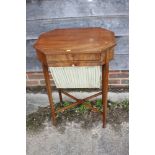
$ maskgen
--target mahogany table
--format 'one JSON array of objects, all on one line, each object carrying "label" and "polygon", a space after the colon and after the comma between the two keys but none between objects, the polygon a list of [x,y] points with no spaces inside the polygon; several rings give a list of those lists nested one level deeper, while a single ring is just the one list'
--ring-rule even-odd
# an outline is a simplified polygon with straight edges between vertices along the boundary
[{"label": "mahogany table", "polygon": [[[102,94],[103,113],[102,111],[103,121],[103,129],[106,125],[107,105],[108,81],[109,66],[109,62],[114,56],[114,47],[116,44],[114,33],[108,30],[101,28],[70,28],[68,29],[57,29],[41,34],[39,38],[34,45],[38,58],[42,64],[46,85],[49,101],[51,109],[51,113],[52,121],[55,126],[56,122],[56,112],[62,112],[67,109],[71,108],[79,104],[84,104],[90,108],[95,112],[99,111],[95,107],[85,104],[85,101]],[[50,85],[50,79],[48,69],[50,67],[68,67],[71,66],[102,66],[102,91],[94,95],[87,97],[84,99],[78,99],[65,91],[59,88],[59,95],[61,103],[62,101],[62,93],[77,101],[66,107],[60,109],[56,111],[54,105],[52,97],[52,89]]]}]

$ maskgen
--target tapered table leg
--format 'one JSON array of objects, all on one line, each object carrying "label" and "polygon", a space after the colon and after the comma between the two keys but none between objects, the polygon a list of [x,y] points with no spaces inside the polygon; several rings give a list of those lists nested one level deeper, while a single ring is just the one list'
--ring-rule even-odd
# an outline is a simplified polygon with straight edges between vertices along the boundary
[{"label": "tapered table leg", "polygon": [[56,117],[54,103],[52,97],[52,89],[50,85],[50,78],[48,70],[48,66],[47,66],[43,64],[42,66],[45,79],[47,94],[48,92],[48,96],[51,109],[52,121],[53,125],[57,124],[56,123]]},{"label": "tapered table leg", "polygon": [[108,88],[108,81],[109,67],[109,63],[107,63],[103,65],[102,68],[102,98],[103,112],[103,128],[107,127],[106,126],[106,122],[107,108],[107,102]]}]

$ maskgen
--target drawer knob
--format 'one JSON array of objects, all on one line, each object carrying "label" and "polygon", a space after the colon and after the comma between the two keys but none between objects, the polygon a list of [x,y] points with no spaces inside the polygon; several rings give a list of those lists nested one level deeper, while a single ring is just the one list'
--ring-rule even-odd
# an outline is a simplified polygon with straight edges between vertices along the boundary
[{"label": "drawer knob", "polygon": [[67,48],[66,52],[70,52],[72,50],[68,49]]},{"label": "drawer knob", "polygon": [[76,65],[72,64],[72,68],[73,67]]}]

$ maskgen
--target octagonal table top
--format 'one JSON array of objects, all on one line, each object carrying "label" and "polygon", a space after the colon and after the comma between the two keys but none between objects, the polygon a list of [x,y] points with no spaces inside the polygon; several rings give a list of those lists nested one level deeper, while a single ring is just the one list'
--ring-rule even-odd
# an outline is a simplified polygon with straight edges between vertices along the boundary
[{"label": "octagonal table top", "polygon": [[107,49],[116,45],[115,37],[113,32],[103,28],[94,27],[96,28],[76,28],[58,29],[52,30],[41,34],[38,39],[36,43],[34,44],[34,48],[47,55],[50,54],[50,55],[53,54],[76,53],[100,53]]}]

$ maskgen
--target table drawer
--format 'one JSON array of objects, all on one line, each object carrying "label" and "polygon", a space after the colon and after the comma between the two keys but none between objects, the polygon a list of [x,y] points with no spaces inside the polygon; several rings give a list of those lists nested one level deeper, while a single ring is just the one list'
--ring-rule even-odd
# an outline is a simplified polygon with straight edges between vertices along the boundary
[{"label": "table drawer", "polygon": [[70,55],[66,54],[62,54],[60,55],[47,55],[46,57],[47,61],[63,61],[70,60],[71,59]]},{"label": "table drawer", "polygon": [[87,53],[89,54],[73,54],[73,60],[93,60],[91,61],[96,60],[100,60],[100,56],[102,55],[98,54],[94,53],[95,54],[90,53],[92,54]]},{"label": "table drawer", "polygon": [[73,60],[79,61],[77,60],[81,61],[80,60],[84,61],[87,60],[85,61],[89,60],[87,61],[93,60],[91,61],[96,60],[100,60],[100,57],[101,55],[97,53],[97,54],[95,53],[91,54],[93,53],[89,54],[89,53],[87,54],[68,54],[54,55],[47,55],[46,58],[48,62],[56,61],[60,61],[58,62],[63,61],[75,61]]}]

